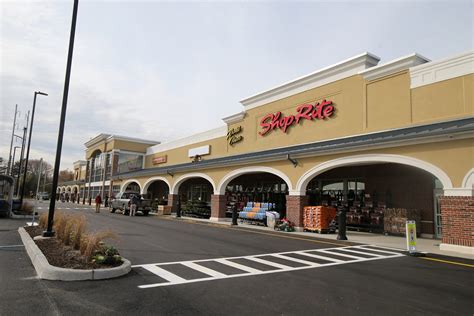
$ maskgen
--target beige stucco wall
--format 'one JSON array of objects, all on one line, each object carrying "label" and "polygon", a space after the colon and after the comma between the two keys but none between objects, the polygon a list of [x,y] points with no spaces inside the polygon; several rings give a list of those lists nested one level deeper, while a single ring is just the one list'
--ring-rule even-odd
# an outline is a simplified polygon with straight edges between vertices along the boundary
[{"label": "beige stucco wall", "polygon": [[[396,128],[401,128],[423,123],[428,123],[474,115],[473,94],[474,75],[463,76],[410,90],[410,77],[408,71],[402,72],[368,82],[358,75],[347,78],[248,110],[243,121],[230,125],[228,129],[242,127],[244,140],[230,147],[225,137],[210,140],[146,156],[146,168],[160,167],[190,162],[188,149],[210,144],[212,153],[201,158],[208,159],[295,145]],[[291,126],[285,134],[279,128],[263,136],[257,134],[261,129],[259,125],[261,118],[267,114],[281,111],[285,116],[296,113],[296,107],[302,104],[319,102],[324,99],[332,100],[335,107],[335,113],[330,119],[313,121],[303,120],[299,125]],[[438,144],[431,147],[431,151],[422,153],[429,161],[431,155],[438,155],[441,146],[450,146]],[[167,155],[167,164],[152,165],[152,158]],[[463,172],[462,167],[452,175],[457,179],[459,174]],[[444,165],[450,166],[448,158],[440,158],[445,160]],[[467,150],[468,146],[456,150]],[[433,157],[435,161],[441,157]],[[402,149],[391,149],[396,151]]]},{"label": "beige stucco wall", "polygon": [[474,115],[474,101],[473,97],[474,91],[474,75],[469,75],[443,81],[429,85],[420,87],[412,90],[413,118],[413,123],[422,123],[435,120],[439,120],[452,119],[468,115]]},{"label": "beige stucco wall", "polygon": [[[448,175],[453,187],[460,187],[464,177],[473,166],[474,158],[474,139],[459,139],[435,143],[410,145],[399,147],[358,151],[356,152],[335,154],[302,158],[298,158],[298,165],[296,168],[287,160],[218,168],[203,170],[197,170],[176,174],[172,177],[169,175],[158,175],[161,177],[166,178],[172,187],[184,175],[194,173],[205,174],[213,180],[216,189],[221,180],[232,171],[242,168],[253,167],[255,171],[262,170],[262,167],[273,168],[287,176],[291,183],[289,183],[290,187],[295,189],[298,182],[303,175],[311,169],[323,163],[350,156],[379,155],[377,156],[390,155],[414,158],[438,168]],[[143,189],[145,184],[150,176],[135,178]],[[128,182],[128,179],[122,183]]]}]

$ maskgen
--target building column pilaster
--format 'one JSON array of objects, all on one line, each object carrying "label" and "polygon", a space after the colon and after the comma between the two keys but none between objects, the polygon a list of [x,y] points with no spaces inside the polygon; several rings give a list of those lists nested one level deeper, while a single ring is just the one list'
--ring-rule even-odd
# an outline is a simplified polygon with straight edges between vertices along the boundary
[{"label": "building column pilaster", "polygon": [[215,194],[211,195],[211,216],[210,220],[213,221],[219,221],[225,219],[226,215],[227,196],[223,195],[218,195]]},{"label": "building column pilaster", "polygon": [[474,197],[470,196],[444,196],[440,198],[440,202],[442,221],[442,242],[440,246],[440,250],[455,251],[472,254],[474,247],[474,223],[473,219],[474,213]]},{"label": "building column pilaster", "polygon": [[305,195],[304,196],[292,195],[287,195],[286,198],[287,219],[295,224],[295,230],[299,231],[303,230],[303,223],[304,207],[308,205],[309,197]]},{"label": "building column pilaster", "polygon": [[178,201],[179,197],[178,194],[168,194],[168,206],[171,206],[171,212],[176,214],[178,206]]}]

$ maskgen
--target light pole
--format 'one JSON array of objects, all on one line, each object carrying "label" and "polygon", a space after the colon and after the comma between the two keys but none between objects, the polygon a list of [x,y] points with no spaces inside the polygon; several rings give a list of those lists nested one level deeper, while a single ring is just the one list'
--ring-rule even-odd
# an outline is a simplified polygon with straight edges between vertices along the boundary
[{"label": "light pole", "polygon": [[20,205],[22,205],[24,194],[25,185],[28,166],[28,162],[30,149],[33,126],[36,102],[36,98],[38,94],[41,95],[48,96],[48,94],[39,91],[35,91],[34,94],[34,100],[33,104],[31,120],[29,134],[28,144],[27,148],[26,157],[25,167],[24,171],[22,184],[20,198]]},{"label": "light pole", "polygon": [[63,137],[68,95],[73,53],[78,5],[78,0],[74,0],[71,28],[66,71],[64,88],[60,120],[56,153],[51,194],[50,204],[49,208],[47,230],[43,232],[43,237],[51,237],[55,234],[52,230],[56,197],[56,193],[58,181],[60,164],[62,147]]}]

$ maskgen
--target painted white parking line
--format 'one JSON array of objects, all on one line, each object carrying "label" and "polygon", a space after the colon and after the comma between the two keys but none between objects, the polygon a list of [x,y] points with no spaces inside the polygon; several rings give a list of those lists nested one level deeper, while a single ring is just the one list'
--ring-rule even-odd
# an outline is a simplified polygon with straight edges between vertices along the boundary
[{"label": "painted white parking line", "polygon": [[[385,251],[387,254],[376,255],[368,252],[364,252],[365,247],[369,252],[371,245],[359,245],[333,248],[319,249],[262,254],[246,256],[196,260],[135,265],[131,268],[138,269],[142,268],[166,280],[162,282],[137,286],[142,289],[192,283],[196,282],[211,281],[231,278],[253,276],[275,273],[288,272],[353,263],[395,258],[404,256],[405,254]],[[193,279],[189,279],[170,272],[165,269],[169,265],[181,265],[202,273],[208,277]],[[203,266],[198,263],[213,262],[223,264],[237,269],[242,271],[242,273],[232,274],[226,274]],[[259,263],[276,268],[277,269],[267,270],[263,271],[246,265],[242,263],[235,263],[232,259],[244,259]],[[282,259],[284,260],[298,262],[305,266],[293,267],[261,258],[268,256]],[[293,254],[320,259],[329,263],[317,263],[287,256]],[[335,259],[331,255],[349,258],[348,260]],[[337,251],[338,249],[351,251],[351,255]]]},{"label": "painted white parking line", "polygon": [[240,264],[224,259],[215,259],[214,261],[224,264],[237,269],[250,273],[257,273],[262,272],[262,271]]},{"label": "painted white parking line", "polygon": [[179,283],[186,282],[186,280],[172,273],[157,266],[153,265],[145,265],[147,266],[143,266],[143,268],[168,281],[172,283]]},{"label": "painted white parking line", "polygon": [[186,266],[190,268],[198,271],[213,277],[225,277],[226,275],[217,271],[210,269],[201,265],[197,264],[193,262],[182,262],[181,264]]}]

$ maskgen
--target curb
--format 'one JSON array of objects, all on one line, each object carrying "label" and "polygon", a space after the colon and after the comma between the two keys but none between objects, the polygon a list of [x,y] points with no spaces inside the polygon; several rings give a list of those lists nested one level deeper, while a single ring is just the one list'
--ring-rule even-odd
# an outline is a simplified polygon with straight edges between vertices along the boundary
[{"label": "curb", "polygon": [[19,227],[18,231],[21,237],[22,241],[36,271],[40,279],[70,281],[93,280],[108,279],[126,275],[131,271],[131,262],[123,257],[123,264],[117,267],[105,269],[93,269],[85,270],[62,268],[50,265],[46,258],[30,236],[23,227]]}]

